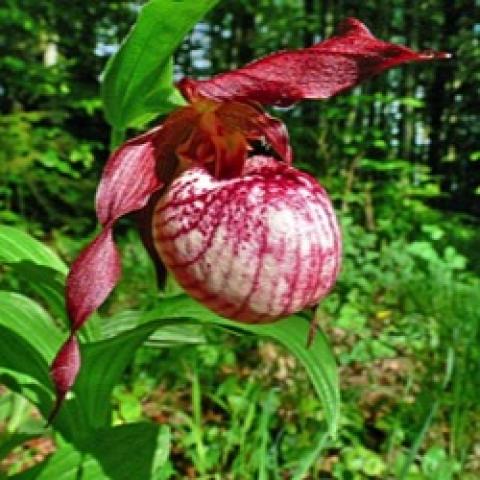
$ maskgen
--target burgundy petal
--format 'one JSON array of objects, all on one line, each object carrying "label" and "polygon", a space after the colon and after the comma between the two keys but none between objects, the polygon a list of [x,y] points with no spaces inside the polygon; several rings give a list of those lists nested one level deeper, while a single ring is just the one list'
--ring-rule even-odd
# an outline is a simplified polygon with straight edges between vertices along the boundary
[{"label": "burgundy petal", "polygon": [[265,113],[258,118],[258,125],[273,149],[274,149],[287,164],[291,164],[293,156],[289,141],[288,132],[284,123],[280,120]]},{"label": "burgundy petal", "polygon": [[208,80],[198,81],[184,78],[178,85],[184,95],[190,99],[204,97],[219,100],[257,101],[262,104],[283,105],[290,105],[302,99],[325,99],[345,90],[353,87],[366,79],[387,69],[407,62],[449,58],[449,54],[438,52],[415,52],[404,46],[393,44],[376,39],[364,24],[351,17],[340,24],[337,35],[308,48],[275,53],[253,62],[239,69],[218,75]]},{"label": "burgundy petal", "polygon": [[146,206],[151,195],[164,185],[157,173],[156,143],[162,138],[162,127],[158,127],[144,135],[134,138],[115,151],[106,164],[97,193],[96,203],[98,218],[105,228],[83,251],[72,266],[67,281],[67,307],[73,331],[78,330],[92,312],[102,304],[117,282],[121,272],[120,259],[113,240],[112,228],[115,221],[125,214],[138,210]]},{"label": "burgundy petal", "polygon": [[126,214],[144,207],[152,193],[160,188],[164,184],[159,179],[157,173],[157,166],[156,143],[160,141],[164,129],[160,126],[143,135],[135,138],[126,143],[113,153],[105,166],[97,192],[96,202],[97,216],[103,225]]},{"label": "burgundy petal", "polygon": [[238,128],[250,139],[259,139],[264,137],[284,162],[290,165],[292,161],[292,152],[289,141],[288,131],[282,121],[269,115],[260,107],[255,105],[237,102],[223,102],[216,112],[223,123],[232,128]]},{"label": "burgundy petal", "polygon": [[78,341],[72,333],[64,344],[56,356],[51,367],[51,376],[55,384],[57,396],[55,405],[48,419],[48,423],[50,423],[56,415],[66,394],[70,389],[72,387],[79,370],[81,361]]},{"label": "burgundy petal", "polygon": [[110,293],[118,281],[121,273],[120,257],[113,240],[112,223],[108,223],[103,230],[81,253],[72,266],[67,279],[66,292],[67,310],[70,316],[72,332],[78,330],[92,312],[96,310],[104,301]]},{"label": "burgundy petal", "polygon": [[81,253],[73,264],[67,278],[66,289],[66,303],[71,325],[71,336],[59,352],[51,367],[51,374],[57,390],[57,401],[49,420],[55,416],[66,393],[73,385],[80,366],[80,358],[75,333],[95,310],[103,303],[118,281],[121,273],[120,257],[113,240],[113,225],[122,215],[139,210],[146,206],[152,194],[164,186],[157,170],[157,149],[162,140],[163,131],[161,126],[143,135],[132,139],[114,152],[106,164],[97,193],[97,215],[103,227],[101,232]]}]

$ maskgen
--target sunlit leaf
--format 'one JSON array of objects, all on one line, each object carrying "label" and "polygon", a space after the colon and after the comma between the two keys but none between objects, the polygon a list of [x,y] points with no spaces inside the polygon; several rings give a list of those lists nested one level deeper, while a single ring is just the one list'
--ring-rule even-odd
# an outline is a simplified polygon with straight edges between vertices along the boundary
[{"label": "sunlit leaf", "polygon": [[168,318],[163,320],[153,321],[121,333],[114,337],[101,341],[82,345],[81,350],[83,363],[81,370],[73,390],[73,399],[66,402],[66,407],[72,403],[79,402],[83,411],[87,428],[98,428],[109,425],[111,410],[110,398],[113,387],[120,382],[121,376],[127,366],[131,361],[136,351],[154,331],[165,325],[170,325],[177,320]]},{"label": "sunlit leaf", "polygon": [[39,352],[35,349],[20,335],[14,331],[0,324],[0,337],[2,341],[2,347],[0,350],[0,383],[4,384],[13,391],[22,395],[29,400],[41,410],[44,415],[46,415],[51,405],[51,400],[53,397],[53,391],[49,385],[50,381],[48,373],[48,365]]},{"label": "sunlit leaf", "polygon": [[[0,375],[4,377],[4,382],[13,390],[23,395],[35,405],[46,418],[51,411],[54,394],[48,366],[64,339],[64,336],[47,313],[37,304],[25,296],[16,293],[0,291],[0,336],[2,343],[0,350]],[[60,414],[55,424],[58,430],[67,438],[73,438],[82,434],[84,422],[82,406],[74,398]]]},{"label": "sunlit leaf", "polygon": [[[50,362],[54,356],[59,344],[61,343],[63,337],[59,329],[54,325],[53,321],[46,311],[37,304],[25,296],[12,292],[0,291],[0,324],[11,330],[21,337],[40,353],[46,362]],[[2,340],[2,349],[3,351],[4,345]]]},{"label": "sunlit leaf", "polygon": [[172,55],[188,31],[216,4],[219,0],[151,0],[141,10],[136,23],[119,50],[108,63],[103,77],[102,90],[106,119],[119,131],[149,119],[153,115],[170,112],[173,108],[186,103],[173,85],[172,65],[171,61]]},{"label": "sunlit leaf", "polygon": [[19,262],[25,260],[57,270],[63,274],[67,274],[67,267],[63,261],[50,249],[46,246],[26,233],[15,228],[3,225],[0,225],[0,261],[7,262]]},{"label": "sunlit leaf", "polygon": [[326,338],[322,332],[318,333],[312,346],[307,349],[306,345],[309,328],[309,323],[303,318],[297,315],[274,323],[262,325],[252,325],[231,321],[221,318],[187,296],[179,296],[163,300],[160,307],[147,313],[143,320],[166,318],[171,319],[192,319],[208,322],[226,328],[238,331],[249,332],[261,337],[273,339],[279,342],[299,360],[307,371],[313,386],[322,403],[330,433],[335,436],[338,425],[340,406],[339,382],[336,363]]},{"label": "sunlit leaf", "polygon": [[55,454],[49,457],[42,463],[26,471],[8,478],[18,480],[78,480],[79,478],[91,480],[117,480],[150,479],[156,478],[159,471],[168,459],[170,448],[170,430],[165,426],[143,423],[133,424],[107,428],[95,431],[75,445],[64,443]]},{"label": "sunlit leaf", "polygon": [[24,282],[33,293],[41,299],[54,317],[62,320],[65,328],[67,324],[67,318],[65,309],[64,288],[64,275],[56,270],[30,261],[22,261],[10,264],[9,268],[16,277]]},{"label": "sunlit leaf", "polygon": [[[203,333],[203,327],[198,325],[180,324],[182,325],[171,325],[165,326],[159,329],[152,334],[145,343],[145,345],[156,347],[168,347],[178,345],[206,343],[206,339]],[[107,318],[102,319],[101,326],[103,338],[111,338],[125,331],[135,328],[141,324],[143,312],[127,310]]]}]

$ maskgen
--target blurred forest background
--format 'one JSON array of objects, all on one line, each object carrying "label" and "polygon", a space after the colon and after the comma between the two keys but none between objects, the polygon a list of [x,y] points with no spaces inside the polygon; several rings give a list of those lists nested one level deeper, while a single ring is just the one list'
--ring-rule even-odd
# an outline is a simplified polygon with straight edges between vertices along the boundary
[{"label": "blurred forest background", "polygon": [[[176,54],[176,76],[202,77],[230,69],[275,50],[308,46],[333,34],[336,23],[352,15],[364,21],[379,38],[415,48],[448,51],[455,55],[451,61],[411,65],[390,71],[354,91],[325,102],[309,102],[293,108],[273,110],[289,127],[296,165],[316,175],[331,194],[344,228],[345,257],[341,280],[321,309],[322,325],[331,340],[341,371],[343,406],[339,439],[321,444],[322,411],[301,370],[285,352],[273,344],[208,332],[208,344],[193,338],[192,344],[168,350],[144,348],[115,392],[116,412],[118,422],[148,417],[171,425],[174,432],[170,473],[177,478],[257,478],[261,467],[272,478],[290,478],[300,459],[319,443],[309,478],[341,479],[396,478],[443,480],[480,478],[479,394],[480,390],[480,124],[479,120],[480,42],[479,3],[475,0],[384,1],[312,0],[242,0],[221,2],[190,34]],[[96,185],[109,152],[109,128],[102,116],[98,76],[134,21],[141,2],[105,1],[3,0],[0,11],[0,223],[20,227],[52,246],[69,263],[95,232],[94,197]],[[116,233],[124,252],[124,279],[104,308],[107,313],[147,306],[157,297],[153,271],[128,218],[121,222]],[[45,439],[16,450],[0,463],[0,472],[16,472],[49,453],[51,446]],[[13,396],[5,389],[0,392],[0,429],[11,427]],[[192,411],[191,384],[202,389],[203,412]],[[15,283],[6,271],[0,271],[0,286]],[[29,409],[15,427],[36,420]],[[192,425],[201,426],[202,449]]]}]

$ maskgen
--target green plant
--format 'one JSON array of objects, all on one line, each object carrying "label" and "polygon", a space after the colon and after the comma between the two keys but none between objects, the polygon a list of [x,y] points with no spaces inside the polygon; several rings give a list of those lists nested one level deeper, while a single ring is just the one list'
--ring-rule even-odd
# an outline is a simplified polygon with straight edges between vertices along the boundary
[{"label": "green plant", "polygon": [[[157,307],[147,312],[131,312],[128,317],[110,319],[103,327],[99,317],[92,318],[88,328],[81,331],[82,355],[88,370],[79,379],[70,397],[53,423],[54,431],[59,434],[57,452],[44,463],[34,467],[34,471],[21,474],[14,478],[49,478],[61,469],[65,478],[74,478],[79,469],[89,472],[89,478],[103,478],[107,474],[114,478],[130,478],[134,473],[146,479],[164,467],[168,457],[169,429],[148,423],[136,423],[120,426],[111,426],[112,406],[110,400],[113,389],[138,348],[149,338],[161,346],[183,343],[190,324],[211,324],[229,330],[249,332],[276,339],[298,355],[299,360],[304,364],[318,393],[323,399],[328,427],[334,433],[338,415],[338,382],[332,357],[324,337],[319,335],[311,349],[305,350],[305,340],[308,329],[308,323],[300,317],[288,319],[282,322],[282,327],[238,325],[218,317],[184,295],[163,298]],[[26,397],[46,419],[52,407],[54,391],[48,372],[48,365],[62,340],[66,327],[65,311],[61,305],[66,266],[52,251],[31,237],[11,227],[0,227],[0,257],[6,269],[15,271],[16,276],[29,283],[35,296],[42,305],[21,294],[10,291],[0,291],[1,314],[0,327],[3,345],[0,355],[0,372],[2,380],[11,390]],[[128,468],[115,463],[115,459],[133,441],[137,446]],[[185,323],[182,333],[176,333],[169,325]],[[13,440],[9,437],[3,440],[14,446]],[[104,439],[100,445],[96,439],[100,434]],[[197,425],[199,412],[197,406]]]},{"label": "green plant", "polygon": [[[130,379],[135,377],[130,369],[127,385],[115,386],[137,348],[146,343],[163,348],[183,344],[202,344],[208,336],[206,325],[219,327],[223,332],[252,333],[254,337],[274,339],[290,349],[306,367],[322,402],[324,418],[316,418],[313,427],[304,424],[305,432],[292,432],[296,428],[279,413],[280,390],[270,385],[263,388],[255,381],[226,383],[214,394],[200,382],[206,373],[195,362],[185,363],[191,383],[191,411],[179,411],[182,422],[180,443],[200,474],[207,475],[214,470],[246,477],[279,478],[282,460],[286,473],[301,479],[310,469],[318,474],[317,456],[337,448],[343,448],[333,473],[339,478],[379,477],[389,468],[374,447],[361,446],[366,423],[355,421],[345,427],[347,433],[335,442],[330,441],[338,420],[339,399],[335,365],[322,334],[310,351],[305,349],[307,316],[301,314],[277,324],[257,327],[234,324],[212,314],[174,289],[159,302],[153,291],[152,269],[149,270],[151,285],[135,299],[130,284],[118,293],[119,305],[112,301],[108,318],[95,317],[78,332],[86,370],[53,425],[58,452],[42,464],[16,478],[76,478],[83,473],[89,478],[167,478],[173,474],[172,464],[167,459],[173,431],[140,421],[143,417],[140,398],[146,387]],[[358,183],[345,189],[344,212],[353,215],[346,218],[346,266],[337,292],[322,307],[322,312],[336,317],[333,323],[337,329],[349,331],[356,342],[346,344],[339,357],[343,367],[392,357],[403,350],[426,356],[427,347],[439,347],[432,344],[441,336],[447,346],[449,329],[462,310],[452,315],[451,324],[431,321],[431,305],[411,305],[415,296],[406,289],[418,280],[421,287],[433,272],[424,262],[448,273],[444,284],[450,286],[464,270],[466,260],[450,245],[433,245],[438,233],[434,217],[419,198],[436,192],[427,170],[390,157],[382,162],[361,149],[387,151],[389,137],[381,128],[356,133],[354,126],[346,134],[342,151],[359,171]],[[11,291],[2,293],[4,307],[2,340],[11,341],[11,347],[0,354],[0,367],[6,384],[32,401],[45,416],[53,401],[54,390],[45,368],[66,334],[68,322],[62,295],[66,267],[40,245],[12,228],[3,230],[3,238],[11,242],[3,250],[6,290],[15,290],[23,294],[13,294]],[[216,2],[198,2],[187,7],[178,2],[152,2],[142,12],[137,26],[108,68],[103,85],[106,114],[113,127],[112,146],[118,145],[129,127],[136,127],[185,103],[171,84],[171,55],[178,40],[203,13]],[[462,332],[453,364],[459,373],[452,420],[457,435],[447,455],[465,458],[467,417],[460,398],[462,382],[472,373],[467,370],[468,360],[475,359],[474,348],[467,348],[464,365],[464,340],[477,330],[471,329],[475,318],[469,309],[469,328]],[[416,425],[405,435],[412,447],[398,471],[416,467],[415,459],[439,408],[437,405],[418,430]],[[430,446],[421,465],[424,475],[436,475],[442,468],[451,473],[458,470],[457,461],[445,457],[446,448]],[[225,435],[203,418],[205,401],[212,401],[231,418],[231,427]],[[351,105],[367,111],[396,100],[379,95],[352,96]],[[135,444],[136,454],[128,468],[121,472],[114,458],[128,454],[126,446],[145,436],[143,443]],[[150,47],[158,38],[150,33],[160,27],[175,30],[161,52]],[[318,401],[293,399],[294,408],[307,413],[306,417],[321,409]],[[21,333],[18,321],[30,326],[33,338],[41,323],[41,347],[38,349],[37,340]],[[8,417],[11,430],[18,428],[19,414],[15,401]],[[439,372],[445,350],[442,346],[431,365],[433,375]],[[171,24],[169,16],[153,17],[160,9],[173,9],[179,22]],[[421,224],[423,236],[415,243],[404,238],[416,233]],[[400,102],[414,109],[422,105],[407,96]],[[4,452],[23,437],[13,437],[9,431]],[[61,172],[69,163],[56,158],[52,165]],[[411,316],[423,313],[426,326],[418,325]],[[378,320],[399,322],[379,331]],[[141,285],[142,269],[137,264],[135,284]],[[393,446],[401,428],[391,428]],[[411,213],[423,215],[416,223],[410,221]],[[435,394],[447,397],[446,388],[436,389]],[[364,214],[369,232],[360,225]],[[25,349],[26,358],[11,350]],[[432,224],[430,230],[423,220],[428,217]],[[257,445],[244,445],[251,437]],[[111,425],[116,423],[138,422],[131,425]],[[95,444],[94,438],[102,436],[104,440]],[[130,231],[124,244],[131,244]],[[138,63],[139,47],[144,47]],[[329,118],[338,114],[332,109]]]}]

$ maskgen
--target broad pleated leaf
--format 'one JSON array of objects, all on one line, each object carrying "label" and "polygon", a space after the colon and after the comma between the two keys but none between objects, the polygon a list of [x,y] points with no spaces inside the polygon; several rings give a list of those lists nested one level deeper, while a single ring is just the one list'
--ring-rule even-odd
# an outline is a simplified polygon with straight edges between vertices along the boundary
[{"label": "broad pleated leaf", "polygon": [[[6,385],[13,391],[22,395],[38,408],[46,420],[52,409],[54,394],[48,369],[48,365],[39,352],[21,336],[0,324],[0,337],[2,341],[2,347],[0,351],[0,382]],[[73,439],[84,436],[89,430],[83,417],[82,405],[74,398],[59,414],[55,423],[56,430],[66,439]]]},{"label": "broad pleated leaf", "polygon": [[299,360],[306,370],[312,382],[314,388],[322,403],[330,433],[334,436],[338,426],[340,403],[339,383],[336,363],[325,336],[319,331],[313,344],[308,349],[306,346],[309,328],[309,323],[303,318],[299,316],[293,316],[275,323],[262,325],[252,325],[229,321],[216,315],[198,303],[186,296],[179,296],[163,300],[160,307],[145,314],[143,321],[147,322],[154,319],[190,319],[209,322],[228,329],[252,333],[258,336],[273,339],[280,343]]},{"label": "broad pleated leaf", "polygon": [[[52,411],[52,407],[54,400],[54,392],[47,362],[39,351],[20,334],[0,324],[0,336],[2,343],[0,350],[0,381],[14,391],[22,395],[35,405],[46,419]],[[82,406],[75,396],[60,412],[55,421],[55,429],[67,439],[73,439],[84,436],[89,429],[84,419]]]},{"label": "broad pleated leaf", "polygon": [[168,459],[170,450],[171,435],[168,427],[147,423],[134,423],[95,431],[91,438],[87,439],[82,449],[87,454],[83,464],[84,478],[90,480],[117,480],[150,479],[158,478],[159,472]]},{"label": "broad pleated leaf", "polygon": [[[35,348],[46,362],[50,362],[54,356],[59,344],[62,342],[63,336],[47,312],[36,303],[24,296],[16,293],[4,291],[0,291],[0,324],[14,332]],[[2,341],[0,350],[4,349],[4,342]]]},{"label": "broad pleated leaf", "polygon": [[431,60],[437,58],[448,58],[448,54],[431,52],[415,52],[406,47],[389,43],[376,39],[358,19],[350,18],[340,24],[337,35],[309,48],[274,53],[238,69],[215,76],[211,79],[198,81],[190,79],[185,79],[179,83],[179,87],[188,100],[199,97],[223,100],[255,101],[265,105],[290,105],[302,99],[325,99],[353,87],[363,81],[388,69],[407,62]]},{"label": "broad pleated leaf", "polygon": [[[150,321],[137,314],[135,319],[130,318],[127,325],[122,326],[123,331],[117,332],[113,337],[100,341],[80,345],[82,364],[82,369],[72,392],[71,398],[67,399],[65,403],[52,423],[67,438],[73,440],[94,429],[109,426],[111,419],[111,394],[114,386],[118,384],[125,369],[131,362],[136,352],[154,332],[162,339],[162,331],[166,329],[165,345],[183,343],[183,339],[180,335],[176,338],[170,329],[178,322],[178,318],[166,318]],[[189,326],[193,329],[193,325],[182,325],[186,328],[183,334],[187,335]],[[198,330],[190,341],[198,341]],[[181,326],[175,325],[179,331]],[[75,364],[76,358],[71,363]],[[65,363],[70,366],[70,361]]]},{"label": "broad pleated leaf", "polygon": [[173,85],[171,57],[187,33],[219,0],[151,0],[141,9],[137,21],[118,52],[110,60],[104,73],[102,92],[106,118],[115,128],[122,130],[152,116],[171,111],[175,106],[182,105],[184,101]]},{"label": "broad pleated leaf", "polygon": [[[37,406],[45,417],[52,411],[52,402],[53,396],[52,385],[48,372],[48,364],[61,344],[64,337],[54,325],[47,313],[38,305],[26,297],[12,292],[0,292],[0,336],[2,343],[0,350],[0,375],[13,390],[24,395]],[[55,427],[66,438],[74,440],[83,436],[93,428],[109,425],[111,406],[110,398],[112,389],[119,382],[123,372],[132,359],[136,351],[154,331],[165,325],[170,325],[178,320],[158,320],[145,325],[137,323],[138,328],[132,329],[104,341],[86,344],[81,347],[85,365],[84,373],[80,377],[72,395],[55,420]],[[79,358],[74,358],[63,363],[67,365],[76,364]],[[66,382],[63,378],[57,380],[57,388]]]},{"label": "broad pleated leaf", "polygon": [[144,423],[132,424],[106,428],[96,431],[85,437],[77,444],[64,443],[56,452],[42,463],[30,469],[8,478],[16,480],[78,480],[79,478],[91,480],[116,480],[149,479],[158,478],[159,472],[168,459],[171,439],[168,427]]},{"label": "broad pleated leaf", "polygon": [[[126,331],[114,337],[98,342],[82,345],[81,352],[83,363],[81,371],[73,391],[76,399],[80,401],[85,417],[85,421],[89,428],[99,428],[108,425],[110,421],[111,406],[110,398],[113,387],[120,381],[122,373],[132,360],[137,350],[154,331],[165,325],[170,325],[177,320],[168,319],[151,322],[139,326],[131,330]],[[71,402],[67,401],[66,406]]]},{"label": "broad pleated leaf", "polygon": [[[1,340],[0,357],[0,375],[4,376],[4,381],[15,391],[23,395],[39,408],[42,414],[46,417],[52,409],[52,405],[54,394],[48,366],[65,337],[59,330],[45,311],[37,304],[28,298],[12,292],[0,292],[0,336]],[[59,429],[67,438],[82,432],[82,422],[80,410],[63,411],[59,417],[57,425]]]},{"label": "broad pleated leaf", "polygon": [[63,261],[48,247],[26,233],[16,228],[3,225],[0,225],[0,262],[13,263],[13,262],[30,261],[39,265],[54,269],[64,274],[67,274],[67,267]]},{"label": "broad pleated leaf", "polygon": [[[49,310],[55,319],[59,319],[68,327],[68,320],[65,308],[65,276],[68,270],[66,264],[58,257],[54,251],[30,235],[16,228],[5,226],[0,226],[0,262],[8,266],[8,270],[27,285],[28,291],[36,295]],[[96,325],[92,323],[81,333],[82,338],[92,339],[96,338]]]},{"label": "broad pleated leaf", "polygon": [[24,260],[17,263],[13,263],[9,264],[9,268],[15,276],[26,284],[31,292],[41,299],[55,318],[62,320],[62,327],[67,328],[68,322],[65,307],[64,289],[65,281],[65,276],[57,270],[29,261]]},{"label": "broad pleated leaf", "polygon": [[[152,334],[145,343],[145,345],[158,348],[170,347],[175,345],[202,344],[207,342],[204,332],[204,327],[197,325],[182,324],[178,325],[165,326],[159,329]],[[126,310],[107,318],[102,319],[101,327],[102,329],[102,337],[106,339],[114,337],[121,333],[135,328],[139,326],[143,312]]]},{"label": "broad pleated leaf", "polygon": [[36,405],[45,416],[51,407],[53,393],[48,372],[48,364],[39,352],[18,333],[0,323],[0,336],[2,344],[0,350],[0,383],[7,385],[11,390],[22,395]]}]

